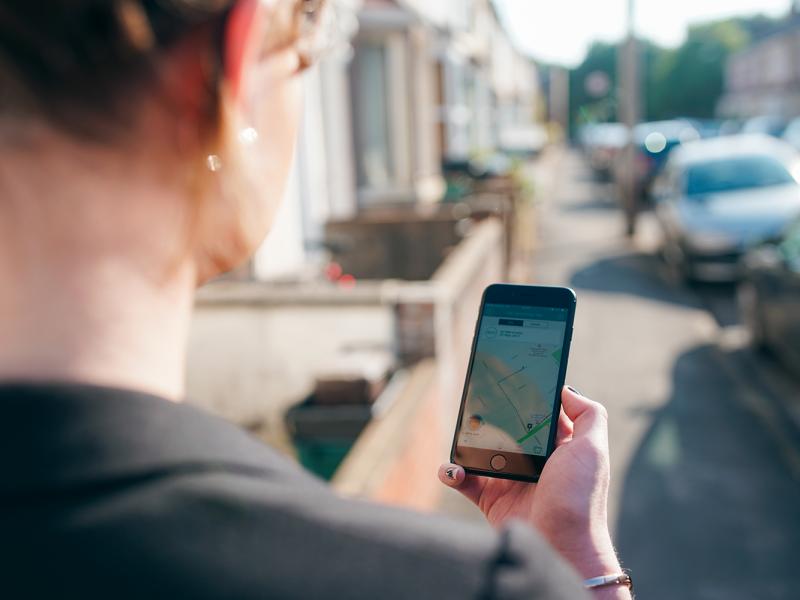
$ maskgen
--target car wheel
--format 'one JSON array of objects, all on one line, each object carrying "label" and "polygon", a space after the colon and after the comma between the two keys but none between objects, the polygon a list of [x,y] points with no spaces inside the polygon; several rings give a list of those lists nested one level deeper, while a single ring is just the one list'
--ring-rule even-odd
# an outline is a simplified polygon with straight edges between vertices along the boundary
[{"label": "car wheel", "polygon": [[740,314],[744,325],[749,333],[751,346],[758,351],[765,352],[768,348],[766,333],[762,316],[758,306],[758,294],[756,286],[751,282],[744,282],[739,285],[737,292],[737,296]]}]

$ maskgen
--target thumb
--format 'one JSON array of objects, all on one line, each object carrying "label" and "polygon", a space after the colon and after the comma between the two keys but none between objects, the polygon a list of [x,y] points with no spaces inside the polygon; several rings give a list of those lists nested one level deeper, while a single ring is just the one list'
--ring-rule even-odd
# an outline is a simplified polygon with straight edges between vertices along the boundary
[{"label": "thumb", "polygon": [[466,473],[463,467],[450,463],[441,464],[438,470],[438,477],[440,481],[449,487],[455,489],[472,502],[478,505],[486,483],[486,479],[472,475]]}]

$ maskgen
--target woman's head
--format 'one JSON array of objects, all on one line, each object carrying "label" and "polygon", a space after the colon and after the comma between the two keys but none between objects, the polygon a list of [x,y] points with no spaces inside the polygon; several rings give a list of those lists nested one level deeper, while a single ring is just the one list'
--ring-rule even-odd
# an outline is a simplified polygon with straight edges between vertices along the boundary
[{"label": "woman's head", "polygon": [[[175,240],[189,245],[200,280],[237,265],[253,251],[267,231],[287,178],[299,113],[298,73],[307,63],[321,4],[318,0],[52,0],[36,3],[25,0],[5,0],[0,8],[0,144],[4,153],[33,149],[42,156],[62,142],[130,162],[130,177],[150,172],[163,185],[181,192],[183,231],[175,231]],[[95,174],[98,179],[118,176],[101,170]]]}]

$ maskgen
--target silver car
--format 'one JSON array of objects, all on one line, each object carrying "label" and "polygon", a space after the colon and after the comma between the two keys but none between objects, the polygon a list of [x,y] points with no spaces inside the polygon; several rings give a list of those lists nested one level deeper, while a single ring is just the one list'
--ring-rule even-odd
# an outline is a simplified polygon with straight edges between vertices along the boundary
[{"label": "silver car", "polygon": [[749,247],[776,236],[800,213],[800,154],[783,141],[761,135],[736,135],[687,143],[673,152],[655,185],[656,213],[664,234],[663,254],[668,263],[672,265],[687,279],[713,281],[734,281],[741,275],[740,258]]}]

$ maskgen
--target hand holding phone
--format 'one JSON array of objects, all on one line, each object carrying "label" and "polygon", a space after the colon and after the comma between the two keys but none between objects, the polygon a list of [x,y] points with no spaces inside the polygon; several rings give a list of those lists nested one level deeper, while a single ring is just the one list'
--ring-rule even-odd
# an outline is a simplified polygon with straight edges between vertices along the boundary
[{"label": "hand holding phone", "polygon": [[564,385],[576,303],[574,292],[566,288],[529,286],[491,285],[484,291],[451,453],[451,463],[440,466],[439,477],[446,485],[457,489],[481,509],[489,522],[498,528],[511,519],[520,519],[534,526],[585,578],[620,570],[607,525],[607,502],[609,475],[606,409]]},{"label": "hand holding phone", "polygon": [[448,486],[456,489],[479,507],[491,524],[499,528],[512,519],[522,520],[535,527],[565,559],[569,561],[584,578],[619,571],[619,566],[608,529],[607,516],[607,501],[609,481],[609,464],[606,410],[601,405],[566,387],[561,393],[562,409],[557,426],[556,447],[536,484],[486,477],[467,472],[460,465],[444,464],[439,467],[439,479]]}]

